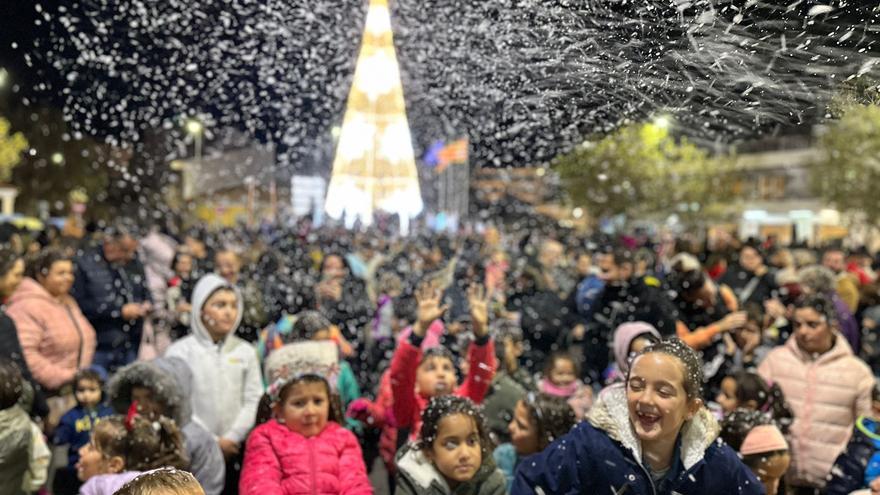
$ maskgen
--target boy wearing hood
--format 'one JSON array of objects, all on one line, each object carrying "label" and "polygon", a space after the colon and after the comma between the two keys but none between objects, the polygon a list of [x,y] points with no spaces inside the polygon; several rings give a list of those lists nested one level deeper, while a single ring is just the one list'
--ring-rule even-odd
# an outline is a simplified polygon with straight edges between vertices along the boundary
[{"label": "boy wearing hood", "polygon": [[133,402],[137,402],[140,415],[150,418],[161,416],[173,419],[181,430],[187,455],[190,460],[190,470],[204,489],[207,495],[218,495],[223,491],[225,480],[225,461],[217,441],[211,433],[198,423],[192,420],[191,398],[193,385],[192,373],[187,363],[178,358],[164,357],[148,362],[137,362],[120,369],[108,384],[110,403],[118,414],[125,414]]},{"label": "boy wearing hood", "polygon": [[174,357],[182,359],[189,364],[194,378],[192,396],[193,420],[206,428],[216,439],[227,461],[227,487],[237,487],[238,483],[235,459],[240,457],[242,443],[255,422],[257,407],[263,392],[261,373],[255,348],[245,341],[233,335],[242,321],[243,305],[241,294],[236,288],[217,275],[209,274],[200,279],[194,289],[192,301],[191,334],[171,345],[166,353],[166,357]]}]

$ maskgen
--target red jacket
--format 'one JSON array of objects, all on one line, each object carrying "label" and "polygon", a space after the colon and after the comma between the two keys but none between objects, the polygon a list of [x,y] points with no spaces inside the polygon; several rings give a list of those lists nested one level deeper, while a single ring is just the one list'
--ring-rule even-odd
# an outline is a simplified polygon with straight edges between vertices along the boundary
[{"label": "red jacket", "polygon": [[272,419],[254,429],[248,438],[239,486],[240,495],[293,495],[308,494],[321,495],[342,494],[349,495],[373,493],[356,436],[334,422],[329,422],[321,433],[313,437],[307,438],[290,430],[284,425]]},{"label": "red jacket", "polygon": [[[391,365],[391,386],[394,398],[393,409],[398,428],[410,428],[411,438],[416,439],[421,425],[421,413],[427,405],[428,400],[415,392],[416,371],[423,354],[421,349],[412,345],[408,339],[402,339],[394,354]],[[469,398],[477,404],[482,402],[490,386],[495,370],[494,342],[490,339],[485,345],[470,344],[467,354],[470,370],[464,381],[454,393],[456,396]]]}]

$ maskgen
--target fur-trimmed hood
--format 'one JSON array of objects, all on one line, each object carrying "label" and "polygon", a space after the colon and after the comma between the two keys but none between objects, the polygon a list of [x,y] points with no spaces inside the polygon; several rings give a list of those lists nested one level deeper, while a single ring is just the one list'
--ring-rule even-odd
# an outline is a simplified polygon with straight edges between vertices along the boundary
[{"label": "fur-trimmed hood", "polygon": [[[641,446],[630,423],[626,397],[626,390],[623,384],[615,384],[604,389],[591,409],[587,419],[595,428],[605,431],[609,437],[621,444],[632,453],[633,457],[641,463],[642,455]],[[720,425],[706,408],[702,407],[692,420],[686,421],[681,430],[681,458],[686,471],[703,459],[706,449],[718,438],[720,431]]]},{"label": "fur-trimmed hood", "polygon": [[436,494],[441,495],[464,494],[485,494],[504,493],[506,486],[506,481],[503,475],[496,467],[491,454],[484,454],[483,462],[471,481],[463,483],[453,491],[441,474],[419,448],[411,441],[401,448],[396,457],[396,463],[403,487],[399,484],[399,493]]},{"label": "fur-trimmed hood", "polygon": [[152,390],[154,394],[154,399],[162,403],[168,411],[167,416],[175,420],[180,428],[191,422],[192,412],[190,398],[192,391],[192,373],[186,363],[182,359],[171,357],[145,362],[136,362],[122,368],[112,377],[107,386],[108,395],[110,399],[110,404],[117,413],[125,414],[131,403],[132,387],[137,386],[143,386]]}]

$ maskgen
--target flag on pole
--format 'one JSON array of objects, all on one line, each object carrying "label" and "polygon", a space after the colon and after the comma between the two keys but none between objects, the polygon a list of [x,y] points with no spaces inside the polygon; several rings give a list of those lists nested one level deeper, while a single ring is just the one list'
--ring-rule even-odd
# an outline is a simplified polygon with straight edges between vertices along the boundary
[{"label": "flag on pole", "polygon": [[444,147],[437,154],[438,163],[435,170],[436,173],[442,173],[450,164],[460,164],[467,163],[468,157],[468,140],[464,138],[455,141]]}]

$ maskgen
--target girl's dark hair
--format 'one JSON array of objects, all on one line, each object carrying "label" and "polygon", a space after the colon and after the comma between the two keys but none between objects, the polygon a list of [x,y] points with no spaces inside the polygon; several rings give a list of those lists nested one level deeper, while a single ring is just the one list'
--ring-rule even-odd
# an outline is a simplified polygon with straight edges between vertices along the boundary
[{"label": "girl's dark hair", "polygon": [[[324,385],[329,401],[328,421],[334,422],[338,424],[344,424],[345,418],[342,408],[341,399],[338,393],[333,393],[326,379],[317,375],[304,375],[285,384],[279,391],[279,403],[283,403],[287,396],[292,390],[294,385],[300,383],[320,383]],[[260,425],[272,419],[274,412],[271,399],[268,393],[264,393],[258,405],[256,425]]]},{"label": "girl's dark hair", "polygon": [[445,358],[451,361],[454,367],[456,361],[454,356],[450,350],[444,346],[440,345],[426,349],[423,353],[422,358],[419,363],[419,367],[429,359],[437,357],[441,358]]},{"label": "girl's dark hair", "polygon": [[189,250],[183,249],[179,249],[175,251],[175,252],[170,265],[171,270],[174,271],[176,266],[182,256],[189,256],[192,260],[193,265],[192,268],[195,269],[195,265],[196,261],[195,257]]},{"label": "girl's dark hair", "polygon": [[[721,424],[721,431],[720,438],[738,453],[747,436],[755,427],[775,423],[768,415],[761,412],[738,408],[725,417]],[[788,452],[785,450],[779,450],[777,451],[760,453],[742,456],[741,457],[744,464],[751,469],[755,469],[762,462],[776,455]]]},{"label": "girl's dark hair", "polygon": [[114,495],[190,495],[198,493],[204,494],[203,489],[194,476],[189,472],[173,468],[162,468],[157,470],[141,474],[121,487]]},{"label": "girl's dark hair", "polygon": [[22,257],[10,248],[3,246],[5,247],[0,247],[0,277],[4,276],[10,272],[16,263]]},{"label": "girl's dark hair", "polygon": [[798,298],[794,303],[794,309],[798,309],[809,308],[814,310],[824,317],[829,325],[836,324],[839,320],[834,301],[831,296],[821,293],[810,293]]},{"label": "girl's dark hair", "polygon": [[189,465],[181,433],[174,421],[164,417],[160,417],[154,421],[149,421],[140,416],[135,416],[127,427],[125,416],[114,415],[103,419],[93,428],[92,437],[96,448],[103,454],[110,457],[118,456],[124,459],[126,471],[147,471],[163,467],[174,467],[180,469],[187,469]]},{"label": "girl's dark hair", "polygon": [[580,376],[580,366],[576,359],[569,353],[562,351],[555,351],[545,361],[543,372],[544,377],[549,377],[549,376],[554,368],[557,360],[566,360],[571,362],[574,368],[575,376]]},{"label": "girl's dark hair", "polygon": [[0,360],[0,410],[5,410],[15,405],[20,399],[24,391],[21,372],[17,365],[11,360],[4,358]]},{"label": "girl's dark hair", "polygon": [[458,414],[466,415],[474,419],[483,454],[483,462],[487,462],[488,452],[492,449],[481,408],[473,403],[470,399],[451,395],[432,397],[421,416],[422,422],[419,438],[418,448],[424,451],[430,449],[437,437],[441,420],[446,417]]},{"label": "girl's dark hair", "polygon": [[746,312],[748,321],[753,321],[758,322],[761,326],[762,331],[763,327],[765,318],[765,311],[762,305],[758,303],[752,302],[748,302],[743,305],[743,310]]},{"label": "girl's dark hair", "polygon": [[56,262],[65,261],[72,262],[72,258],[59,249],[47,249],[38,253],[27,261],[26,271],[25,275],[36,280],[38,276],[46,276]]},{"label": "girl's dark hair", "polygon": [[702,362],[696,353],[692,348],[676,337],[672,337],[646,346],[642,351],[633,358],[629,371],[627,373],[627,383],[633,368],[632,364],[640,357],[652,353],[662,353],[676,358],[680,360],[684,368],[684,388],[689,399],[693,399],[702,398],[701,389],[703,381],[703,373]]},{"label": "girl's dark hair", "polygon": [[541,393],[529,392],[522,401],[537,432],[539,450],[543,450],[552,442],[568,433],[577,422],[576,414],[566,399]]},{"label": "girl's dark hair", "polygon": [[323,330],[329,329],[332,325],[330,321],[322,314],[318,311],[312,310],[307,310],[298,314],[295,322],[288,337],[296,341],[307,340],[311,340],[315,334]]},{"label": "girl's dark hair", "polygon": [[786,402],[781,388],[776,383],[768,384],[759,374],[749,371],[742,371],[733,377],[737,384],[736,397],[739,404],[743,404],[749,401],[755,401],[758,411],[770,415],[782,432],[787,433],[789,427],[794,418],[794,414]]}]

